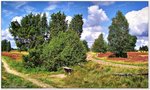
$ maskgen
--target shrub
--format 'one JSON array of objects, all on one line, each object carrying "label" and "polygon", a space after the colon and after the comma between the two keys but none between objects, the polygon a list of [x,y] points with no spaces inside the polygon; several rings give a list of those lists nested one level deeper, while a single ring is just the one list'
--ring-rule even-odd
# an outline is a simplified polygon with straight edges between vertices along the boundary
[{"label": "shrub", "polygon": [[86,50],[84,46],[82,41],[80,41],[80,39],[77,34],[77,33],[72,30],[70,30],[64,33],[62,32],[59,33],[58,37],[53,38],[48,45],[47,45],[43,48],[42,57],[43,65],[47,70],[51,71],[55,71],[60,67],[64,66],[68,66],[77,64],[81,62],[84,62],[86,58]]}]

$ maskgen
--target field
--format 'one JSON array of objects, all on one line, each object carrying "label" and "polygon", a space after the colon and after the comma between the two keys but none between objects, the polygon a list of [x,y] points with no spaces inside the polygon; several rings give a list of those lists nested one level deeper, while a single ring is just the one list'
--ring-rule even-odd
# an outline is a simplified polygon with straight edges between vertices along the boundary
[{"label": "field", "polygon": [[[62,68],[55,72],[41,71],[37,68],[31,68],[26,69],[23,65],[22,55],[26,55],[29,53],[25,52],[21,52],[13,51],[11,52],[2,52],[2,59],[13,69],[29,77],[37,80],[42,83],[47,84],[55,88],[148,88],[148,53],[132,52],[128,52],[129,57],[127,59],[123,58],[109,58],[109,52],[105,54],[100,54],[89,52],[87,58],[88,61],[79,65],[75,66],[72,66],[73,71],[70,76],[64,72]],[[39,86],[27,80],[17,76],[10,74],[5,71],[5,68],[2,68],[2,88],[7,87],[5,88],[14,87],[27,87],[38,88]],[[11,81],[12,82],[14,83],[12,85]]]}]

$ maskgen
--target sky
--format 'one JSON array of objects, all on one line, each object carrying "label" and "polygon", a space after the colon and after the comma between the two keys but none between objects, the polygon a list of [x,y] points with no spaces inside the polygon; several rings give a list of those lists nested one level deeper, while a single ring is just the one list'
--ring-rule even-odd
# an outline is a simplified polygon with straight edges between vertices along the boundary
[{"label": "sky", "polygon": [[116,16],[117,11],[120,10],[124,15],[128,21],[129,25],[129,34],[137,36],[137,41],[135,49],[137,49],[141,46],[146,45],[148,45],[148,2],[146,1],[67,1],[39,1],[2,1],[2,8],[1,12],[2,16],[1,20],[2,20],[1,26],[2,32],[2,40],[6,39],[10,41],[13,48],[17,48],[14,40],[12,36],[9,31],[9,28],[11,21],[16,21],[16,19],[19,23],[23,17],[28,14],[32,12],[33,14],[42,13],[46,13],[48,21],[49,22],[51,18],[50,17],[52,13],[56,13],[59,11],[64,12],[66,16],[66,20],[70,22],[73,16],[77,14],[82,14],[84,23],[83,26],[83,31],[81,35],[81,40],[85,40],[88,42],[88,46],[91,47],[95,39],[97,39],[100,34],[103,33],[104,39],[108,42],[107,38],[109,33],[109,28],[107,28],[111,25],[112,19],[112,18]]}]

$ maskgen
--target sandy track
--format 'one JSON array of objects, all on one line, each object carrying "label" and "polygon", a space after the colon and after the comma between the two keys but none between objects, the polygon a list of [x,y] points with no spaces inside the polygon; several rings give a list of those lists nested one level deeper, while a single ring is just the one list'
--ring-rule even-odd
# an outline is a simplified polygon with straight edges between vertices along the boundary
[{"label": "sandy track", "polygon": [[8,64],[7,64],[5,60],[2,59],[2,62],[5,69],[7,73],[9,73],[23,78],[26,80],[31,82],[36,85],[43,88],[52,88],[52,86],[51,86],[36,79],[30,77],[26,75],[15,70],[10,68]]},{"label": "sandy track", "polygon": [[87,60],[90,60],[96,62],[100,64],[112,66],[117,67],[130,68],[144,68],[141,66],[137,66],[129,65],[119,64],[108,62],[107,62],[100,60],[95,60],[97,59],[93,58],[95,56],[91,53],[87,53]]}]

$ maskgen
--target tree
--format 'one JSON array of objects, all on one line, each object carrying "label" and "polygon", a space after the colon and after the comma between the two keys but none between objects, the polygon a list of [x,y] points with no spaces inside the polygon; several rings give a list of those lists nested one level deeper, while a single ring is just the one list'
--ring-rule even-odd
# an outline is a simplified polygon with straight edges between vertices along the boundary
[{"label": "tree", "polygon": [[59,13],[54,13],[51,15],[50,28],[50,39],[51,39],[56,36],[58,36],[58,33],[61,31],[65,32],[67,29],[66,15],[64,13],[58,12]]},{"label": "tree", "polygon": [[77,32],[79,36],[80,37],[83,30],[82,28],[83,24],[82,15],[78,14],[76,15],[74,15],[74,16],[70,23],[69,28]]},{"label": "tree", "polygon": [[2,45],[1,48],[2,46],[2,51],[6,51],[7,47],[7,40],[6,39],[1,41]]},{"label": "tree", "polygon": [[129,25],[127,20],[123,14],[121,13],[123,12],[118,11],[116,17],[112,19],[112,23],[110,27],[109,25],[109,29],[108,42],[110,49],[109,47],[110,51],[111,51],[118,57],[127,57],[127,51],[130,51],[134,49],[136,41],[136,36],[131,36],[129,33]]},{"label": "tree", "polygon": [[42,58],[41,58],[43,61],[43,65],[47,70],[51,71],[55,71],[59,68],[63,66],[70,66],[75,65],[81,62],[85,62],[86,56],[86,50],[84,46],[82,41],[80,41],[80,39],[77,34],[76,32],[72,31],[69,31],[65,32],[60,32],[58,36],[59,37],[56,37],[52,38],[52,39],[49,44],[44,47],[43,50]]},{"label": "tree", "polygon": [[3,40],[2,41],[2,47],[1,45],[2,51],[9,51],[7,52],[11,51],[11,46],[10,41],[9,41],[5,39]]},{"label": "tree", "polygon": [[14,39],[18,48],[20,49],[18,50],[28,50],[33,48],[40,44],[44,43],[45,41],[45,35],[48,31],[47,18],[45,13],[44,12],[43,16],[40,14],[33,15],[31,12],[30,14],[25,16],[21,21],[21,23],[18,23],[18,21],[15,21],[11,22],[10,28],[9,30],[12,35],[13,37],[14,35]]},{"label": "tree", "polygon": [[10,41],[8,41],[7,46],[7,50],[8,52],[11,51],[11,46]]},{"label": "tree", "polygon": [[148,51],[148,46],[142,46],[138,49],[141,51]]},{"label": "tree", "polygon": [[105,53],[107,50],[107,43],[104,41],[103,34],[100,34],[98,38],[95,40],[93,45],[92,46],[92,51],[96,52],[100,52]]},{"label": "tree", "polygon": [[89,51],[88,45],[86,40],[83,40],[83,43],[86,49],[86,51]]}]

